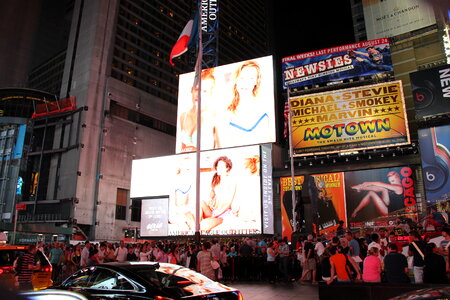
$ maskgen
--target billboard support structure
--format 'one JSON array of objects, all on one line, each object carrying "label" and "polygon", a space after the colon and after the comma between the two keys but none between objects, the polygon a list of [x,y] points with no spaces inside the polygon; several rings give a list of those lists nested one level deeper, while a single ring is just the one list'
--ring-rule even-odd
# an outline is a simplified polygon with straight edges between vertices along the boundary
[{"label": "billboard support structure", "polygon": [[[195,225],[195,242],[199,245],[201,240],[200,233],[200,192],[200,157],[201,135],[201,84],[202,62],[203,58],[202,39],[202,35],[201,20],[199,17],[198,36],[198,43],[199,47],[198,54],[195,67],[195,74],[194,86],[198,85],[198,97],[197,120],[197,133],[196,156],[196,206],[195,204],[196,209],[195,216],[196,216]],[[198,8],[201,16],[201,4]]]},{"label": "billboard support structure", "polygon": [[290,165],[291,173],[291,188],[292,202],[293,218],[293,222],[292,226],[293,228],[293,232],[297,232],[297,218],[296,203],[295,182],[294,161],[293,157],[294,155],[293,151],[292,134],[291,113],[290,93],[290,89],[288,85],[287,91],[288,111],[288,118],[289,150]]}]

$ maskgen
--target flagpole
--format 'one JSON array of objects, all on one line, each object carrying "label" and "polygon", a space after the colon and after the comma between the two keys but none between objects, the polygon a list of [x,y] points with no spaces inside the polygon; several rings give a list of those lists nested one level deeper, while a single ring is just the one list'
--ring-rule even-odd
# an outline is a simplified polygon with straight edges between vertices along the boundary
[{"label": "flagpole", "polygon": [[[197,117],[197,132],[196,155],[196,213],[195,236],[195,242],[199,245],[201,240],[200,233],[200,164],[201,130],[201,82],[202,64],[203,56],[201,18],[198,18],[198,53],[195,68],[195,76],[194,85],[198,85],[198,90]],[[201,4],[198,8],[199,12],[199,17],[201,14]]]},{"label": "flagpole", "polygon": [[289,156],[290,160],[291,180],[292,201],[293,219],[292,226],[293,228],[293,232],[297,232],[297,217],[296,206],[295,179],[293,151],[292,138],[292,133],[291,112],[290,93],[290,89],[288,85],[287,87],[287,91],[288,111],[288,127],[289,133],[288,131],[289,143]]}]

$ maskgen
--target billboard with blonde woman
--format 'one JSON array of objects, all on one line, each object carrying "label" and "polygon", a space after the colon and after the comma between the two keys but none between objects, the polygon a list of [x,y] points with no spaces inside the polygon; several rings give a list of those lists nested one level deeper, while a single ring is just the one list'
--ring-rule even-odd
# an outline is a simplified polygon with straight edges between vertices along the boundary
[{"label": "billboard with blonde woman", "polygon": [[180,75],[178,105],[177,126],[176,153],[191,152],[196,151],[198,134],[197,119],[199,104],[199,98],[201,98],[201,133],[200,150],[206,150],[275,142],[274,90],[273,75],[273,61],[271,56],[269,56],[202,70],[201,92],[197,86],[193,86],[195,74],[194,72]]}]

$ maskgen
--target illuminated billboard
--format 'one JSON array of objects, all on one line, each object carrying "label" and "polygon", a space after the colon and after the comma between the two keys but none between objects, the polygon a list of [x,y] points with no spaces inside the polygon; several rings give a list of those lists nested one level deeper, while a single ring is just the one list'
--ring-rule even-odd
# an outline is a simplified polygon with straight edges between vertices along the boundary
[{"label": "illuminated billboard", "polygon": [[431,116],[445,114],[450,112],[450,65],[444,65],[433,68],[419,71],[410,74],[411,85],[415,108],[416,118],[418,119]]},{"label": "illuminated billboard", "polygon": [[417,221],[417,204],[415,188],[416,177],[414,167],[410,166],[403,166],[401,167],[387,168],[345,172],[345,194],[348,220],[351,227],[384,226],[393,225],[396,217],[406,217]]},{"label": "illuminated billboard", "polygon": [[[300,176],[295,176],[296,202],[302,201],[305,206],[310,204],[313,221],[316,233],[325,235],[335,232],[340,220],[352,228],[370,226],[384,226],[393,225],[396,218],[410,218],[417,221],[417,204],[415,188],[416,179],[414,166],[399,166],[399,167],[319,174]],[[292,203],[292,194],[291,177],[280,177],[280,191],[282,222],[282,235],[290,237],[293,232],[293,207],[299,214],[301,209],[296,203]]]},{"label": "illuminated billboard", "polygon": [[[340,172],[330,173],[302,176],[295,176],[296,201],[300,201],[303,197],[303,203],[311,203],[312,218],[315,228],[315,232],[322,234],[335,232],[340,220],[342,220],[346,223],[345,195],[344,186],[344,173]],[[280,183],[281,189],[280,193],[282,217],[282,236],[286,236],[290,237],[293,231],[292,225],[293,223],[293,207],[298,205],[292,203],[292,194],[291,177],[280,177]],[[296,207],[299,214],[301,207]]]},{"label": "illuminated billboard", "polygon": [[366,41],[324,49],[309,52],[282,58],[283,80],[284,86],[295,87],[303,86],[313,84],[325,83],[335,81],[362,76],[367,76],[380,73],[392,72],[393,70],[389,43],[388,39],[383,38],[379,39]]},{"label": "illuminated billboard", "polygon": [[419,129],[418,133],[421,157],[422,161],[422,172],[424,181],[427,203],[430,204],[434,204],[439,201],[449,199],[450,197],[450,146],[450,125],[445,125],[443,126]]},{"label": "illuminated billboard", "polygon": [[[273,69],[273,61],[271,56],[254,59],[208,69],[202,71],[201,92],[201,150],[206,150],[275,142],[274,88]],[[194,72],[180,75],[179,80],[179,90],[177,124],[176,153],[191,152],[196,150],[197,144],[197,124],[198,88],[193,88]]]},{"label": "illuminated billboard", "polygon": [[[250,234],[273,233],[272,189],[271,166],[270,160],[271,154],[271,149],[258,146],[243,147],[201,152],[200,162],[200,229],[202,235],[241,235]],[[146,202],[146,210],[142,209],[141,227],[149,228],[150,236],[177,236],[194,235],[196,219],[195,206],[196,197],[195,152],[177,155],[144,159],[133,161],[130,197],[136,199],[141,199]],[[150,216],[156,216],[153,220]]]},{"label": "illuminated billboard", "polygon": [[363,9],[367,38],[370,39],[391,37],[416,30],[425,27],[432,25],[436,23],[434,12],[430,2],[421,0],[392,0],[388,1],[378,0],[363,0]]},{"label": "illuminated billboard", "polygon": [[291,104],[292,142],[295,156],[330,153],[344,151],[371,148],[377,148],[396,145],[409,144],[409,134],[401,80],[384,83],[359,87],[293,97],[289,100]]}]

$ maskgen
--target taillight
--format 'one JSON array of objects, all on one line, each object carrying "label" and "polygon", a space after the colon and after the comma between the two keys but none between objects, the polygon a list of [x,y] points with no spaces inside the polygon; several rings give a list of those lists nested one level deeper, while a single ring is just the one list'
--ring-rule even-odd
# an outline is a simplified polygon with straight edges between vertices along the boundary
[{"label": "taillight", "polygon": [[8,266],[4,267],[0,267],[0,275],[7,272],[11,272],[13,268],[11,267],[13,266]]},{"label": "taillight", "polygon": [[48,265],[44,267],[41,269],[43,272],[52,272],[52,266],[50,265]]},{"label": "taillight", "polygon": [[174,299],[162,296],[155,296],[155,299],[158,300],[172,300]]}]

